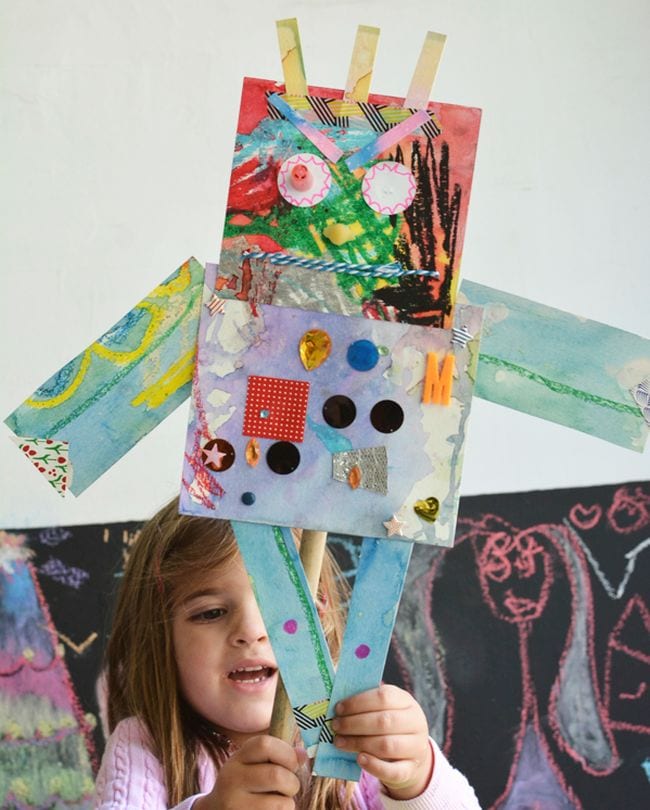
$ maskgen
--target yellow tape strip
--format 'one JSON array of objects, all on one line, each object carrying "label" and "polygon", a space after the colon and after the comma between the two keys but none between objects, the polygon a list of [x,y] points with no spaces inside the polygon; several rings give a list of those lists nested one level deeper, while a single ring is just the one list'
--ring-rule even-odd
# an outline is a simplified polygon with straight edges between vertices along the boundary
[{"label": "yellow tape strip", "polygon": [[427,106],[446,42],[446,35],[429,31],[426,35],[416,67],[412,77],[408,92],[404,104],[404,108],[415,109],[422,109]]},{"label": "yellow tape strip", "polygon": [[353,49],[344,95],[344,100],[350,101],[367,102],[370,89],[370,85],[375,57],[380,32],[379,28],[359,25]]},{"label": "yellow tape strip", "polygon": [[296,17],[277,21],[276,25],[284,80],[287,94],[296,95],[306,95],[308,91],[297,20]]}]

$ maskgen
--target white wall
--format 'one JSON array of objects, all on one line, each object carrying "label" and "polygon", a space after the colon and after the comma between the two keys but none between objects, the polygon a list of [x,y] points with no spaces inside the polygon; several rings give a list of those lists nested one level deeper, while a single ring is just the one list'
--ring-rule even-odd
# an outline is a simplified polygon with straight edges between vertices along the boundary
[{"label": "white wall", "polygon": [[[438,100],[482,107],[484,112],[463,261],[463,276],[648,336],[649,133],[650,7],[646,0],[458,0],[383,2],[229,0],[3,0],[0,87],[2,115],[1,169],[2,367],[0,414],[6,415],[52,373],[93,340],[190,254],[204,262],[218,255],[241,78],[246,75],[281,79],[273,21],[290,15],[299,17],[309,82],[342,87],[357,23],[379,25],[382,31],[373,89],[403,96],[426,29],[448,33],[448,44],[434,94]],[[468,494],[617,482],[648,477],[650,451],[641,456],[555,425],[476,400],[466,455],[464,492]],[[181,408],[80,497],[61,500],[25,463],[4,429],[0,444],[3,498],[0,525],[8,527],[70,524],[145,517],[178,488],[186,408]]]}]

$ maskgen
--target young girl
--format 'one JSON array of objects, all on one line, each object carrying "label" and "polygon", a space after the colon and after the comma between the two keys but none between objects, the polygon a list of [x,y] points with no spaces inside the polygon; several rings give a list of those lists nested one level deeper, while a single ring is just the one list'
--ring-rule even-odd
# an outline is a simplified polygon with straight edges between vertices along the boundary
[{"label": "young girl", "polygon": [[[336,706],[335,745],[355,753],[364,773],[359,784],[324,778],[310,779],[304,751],[267,734],[278,678],[275,659],[229,522],[179,515],[176,499],[146,524],[134,546],[124,574],[107,651],[109,738],[97,781],[95,807],[104,810],[119,808],[197,810],[375,810],[398,807],[407,810],[447,810],[480,807],[466,779],[451,767],[429,736],[422,709],[406,691],[388,685],[348,698]],[[334,661],[340,649],[343,627],[341,581],[331,557],[325,556],[317,604]]]}]

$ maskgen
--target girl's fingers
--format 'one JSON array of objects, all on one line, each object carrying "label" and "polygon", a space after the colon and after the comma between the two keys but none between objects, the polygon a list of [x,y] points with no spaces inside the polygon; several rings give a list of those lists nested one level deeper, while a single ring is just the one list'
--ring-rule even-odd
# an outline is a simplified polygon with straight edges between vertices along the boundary
[{"label": "girl's fingers", "polygon": [[402,789],[408,787],[410,782],[417,770],[417,763],[409,760],[401,760],[394,762],[388,762],[371,754],[364,752],[357,759],[359,765],[370,774],[374,776],[385,786],[389,789],[394,788],[398,788]]},{"label": "girl's fingers", "polygon": [[413,703],[407,707],[399,709],[392,708],[375,711],[367,711],[363,713],[339,715],[333,721],[333,731],[344,736],[410,734],[422,733],[428,735],[426,719],[418,704]]},{"label": "girl's fingers", "polygon": [[248,740],[236,754],[237,758],[243,763],[247,764],[266,763],[271,763],[281,766],[291,772],[295,772],[299,766],[299,760],[295,749],[286,742],[268,735],[261,735]]},{"label": "girl's fingers", "polygon": [[259,763],[246,767],[246,788],[251,793],[274,793],[291,798],[297,794],[300,788],[300,782],[296,774],[279,765],[268,763]]},{"label": "girl's fingers", "polygon": [[376,711],[400,709],[405,709],[412,705],[417,705],[409,693],[393,685],[383,684],[377,688],[371,689],[340,701],[336,707],[336,715],[343,715],[357,714]]},{"label": "girl's fingers", "polygon": [[334,739],[334,745],[342,750],[367,754],[384,761],[397,760],[421,760],[427,756],[429,743],[427,738],[414,734],[403,734],[405,735],[375,736],[344,736],[336,735]]}]

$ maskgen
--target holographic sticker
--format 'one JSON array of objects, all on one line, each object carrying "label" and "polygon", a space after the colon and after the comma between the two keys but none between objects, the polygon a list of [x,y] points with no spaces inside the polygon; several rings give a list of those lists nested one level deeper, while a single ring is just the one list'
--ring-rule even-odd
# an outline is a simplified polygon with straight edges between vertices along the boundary
[{"label": "holographic sticker", "polygon": [[[347,483],[354,488],[359,487],[386,495],[388,491],[388,464],[386,448],[382,446],[332,453],[332,475],[335,480]],[[352,474],[354,483],[358,481],[357,486],[353,486],[349,479]]]}]

